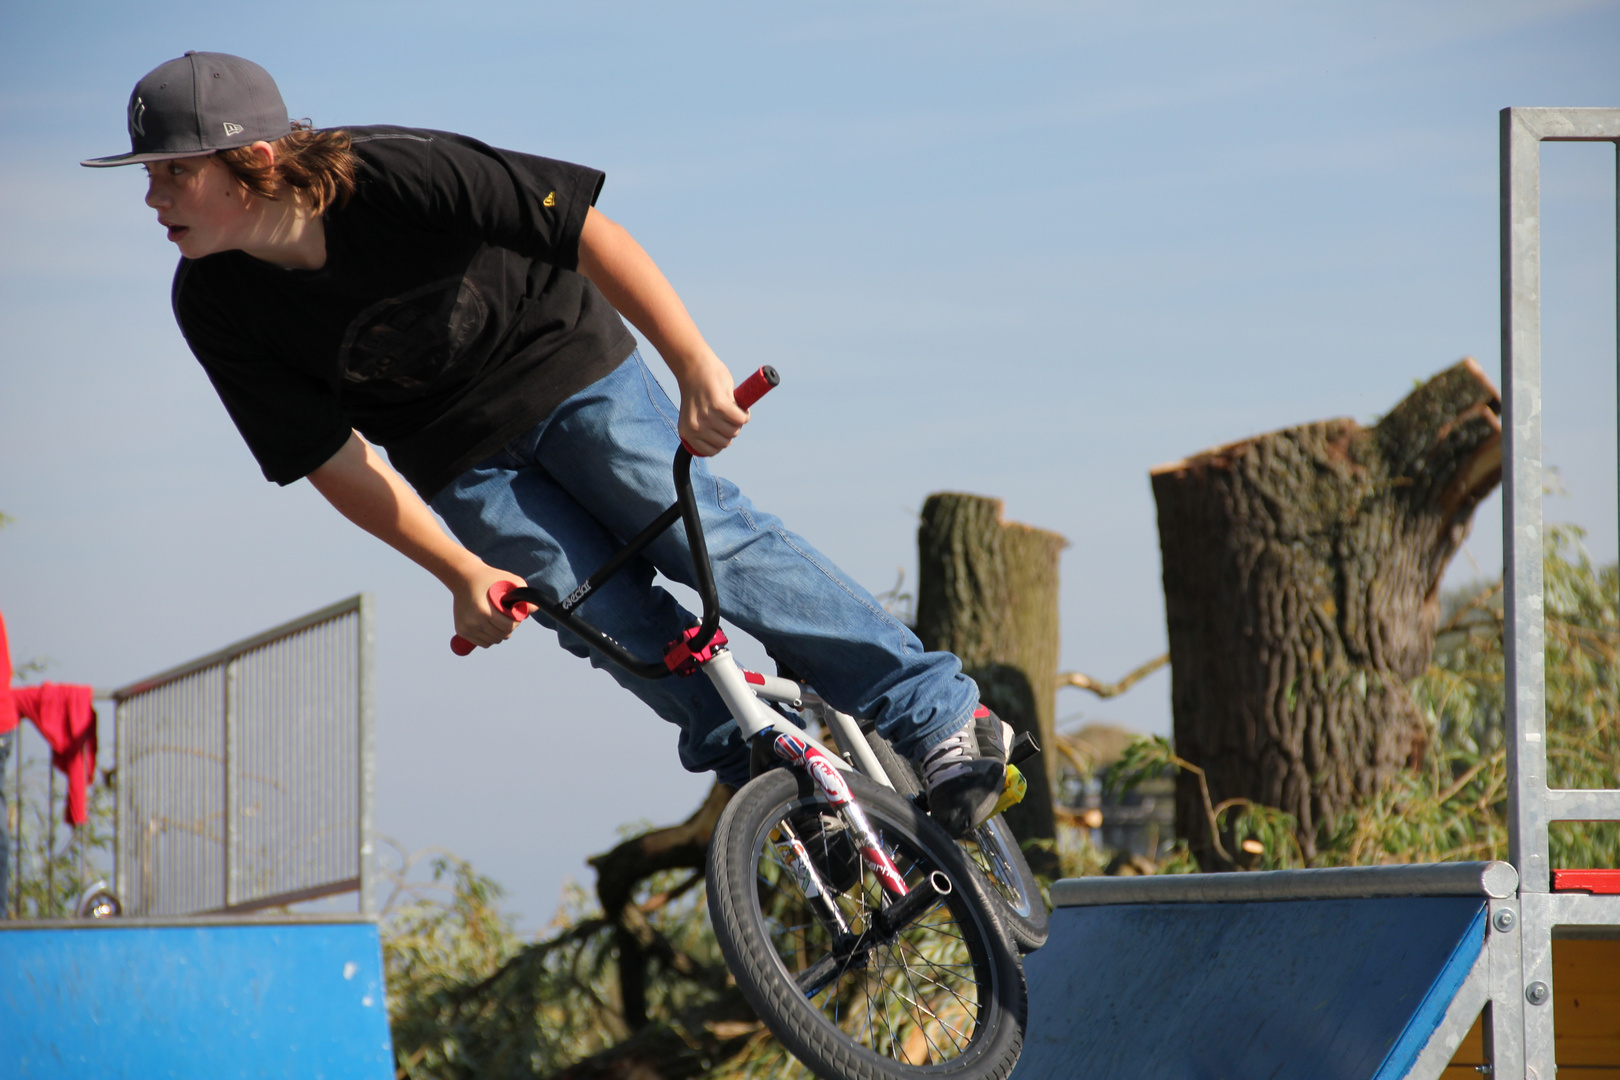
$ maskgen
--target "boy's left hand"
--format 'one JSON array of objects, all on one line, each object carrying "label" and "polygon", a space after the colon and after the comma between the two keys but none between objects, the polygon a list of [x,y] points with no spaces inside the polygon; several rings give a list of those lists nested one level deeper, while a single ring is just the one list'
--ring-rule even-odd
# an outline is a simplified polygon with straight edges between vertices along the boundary
[{"label": "boy's left hand", "polygon": [[693,365],[683,374],[677,376],[681,392],[679,434],[689,449],[697,456],[712,456],[730,445],[749,418],[749,412],[739,407],[734,400],[735,383],[728,369],[711,352],[707,361]]}]

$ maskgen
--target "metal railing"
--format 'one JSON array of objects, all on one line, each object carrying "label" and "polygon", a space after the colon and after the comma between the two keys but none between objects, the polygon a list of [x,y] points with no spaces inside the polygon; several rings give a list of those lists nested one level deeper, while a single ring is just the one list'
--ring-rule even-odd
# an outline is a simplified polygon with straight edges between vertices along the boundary
[{"label": "metal railing", "polygon": [[375,912],[374,824],[373,623],[370,597],[361,594],[112,693],[116,705],[118,809],[116,887],[127,914],[147,916],[249,911],[358,890],[360,911]]},{"label": "metal railing", "polygon": [[1504,934],[1521,927],[1490,971],[1486,1033],[1495,1077],[1551,1077],[1554,1071],[1551,939],[1554,933],[1580,933],[1579,928],[1620,928],[1620,897],[1551,893],[1548,828],[1555,821],[1620,821],[1620,790],[1553,790],[1547,786],[1544,584],[1543,569],[1540,248],[1540,143],[1544,141],[1613,141],[1617,152],[1617,283],[1620,287],[1620,109],[1568,108],[1510,108],[1501,111],[1501,294],[1504,484],[1505,647],[1510,860],[1519,873],[1518,911],[1495,912],[1493,925]]}]

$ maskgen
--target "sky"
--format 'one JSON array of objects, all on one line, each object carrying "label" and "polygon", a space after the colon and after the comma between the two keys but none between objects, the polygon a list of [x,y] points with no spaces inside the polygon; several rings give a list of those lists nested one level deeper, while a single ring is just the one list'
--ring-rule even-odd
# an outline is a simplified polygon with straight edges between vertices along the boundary
[{"label": "sky", "polygon": [[[274,5],[2,1],[0,9],[0,506],[0,599],[15,659],[48,658],[47,678],[114,688],[363,590],[377,603],[378,828],[405,849],[448,848],[503,884],[523,928],[551,919],[564,878],[591,883],[583,858],[612,846],[625,823],[679,821],[698,805],[708,781],[679,770],[674,731],[536,629],[464,661],[449,654],[449,598],[432,578],[340,519],[308,485],[266,484],[180,337],[167,306],[175,253],[145,205],[139,169],[85,170],[78,160],[127,150],[123,108],[138,77],[188,48],[239,53],[272,71],[295,118],[437,127],[606,171],[599,207],[651,251],[734,373],[773,363],[784,381],[715,466],[876,592],[914,583],[916,514],[931,491],[968,491],[1004,499],[1006,518],[1062,533],[1062,667],[1111,680],[1166,648],[1150,467],[1248,434],[1340,415],[1373,422],[1415,384],[1467,355],[1498,373],[1498,110],[1505,106],[1620,106],[1620,4],[1417,0],[1346,3],[887,2],[788,4],[289,2]],[[1582,524],[1597,558],[1616,557],[1615,151],[1611,145],[1553,144],[1542,150],[1545,446],[1565,493],[1548,501],[1548,518]],[[1059,718],[1168,732],[1168,676],[1162,672],[1111,702],[1061,690]],[[1455,583],[1500,572],[1500,502],[1490,498],[1450,576]]]}]

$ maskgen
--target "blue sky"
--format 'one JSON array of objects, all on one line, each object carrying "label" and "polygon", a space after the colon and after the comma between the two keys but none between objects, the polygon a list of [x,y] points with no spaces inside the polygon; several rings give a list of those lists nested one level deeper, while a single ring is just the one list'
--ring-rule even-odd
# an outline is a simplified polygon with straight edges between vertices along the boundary
[{"label": "blue sky", "polygon": [[[506,884],[528,927],[548,919],[564,875],[590,880],[582,856],[610,846],[622,821],[676,821],[696,805],[707,781],[679,772],[672,731],[534,630],[507,647],[458,663],[447,652],[448,606],[436,582],[335,516],[305,484],[282,490],[264,483],[173,326],[166,300],[175,254],[145,206],[138,170],[82,170],[76,161],[124,148],[123,104],[140,74],[189,48],[240,53],[272,70],[293,113],[323,124],[385,122],[444,128],[606,170],[600,209],[627,226],[659,261],[734,372],[775,363],[785,382],[718,467],[877,591],[914,576],[916,511],[932,490],[966,490],[1005,498],[1008,517],[1063,533],[1063,666],[1113,678],[1165,647],[1150,466],[1262,430],[1343,414],[1371,421],[1419,380],[1469,354],[1497,372],[1497,110],[1506,105],[1620,105],[1620,7],[1613,3],[1287,3],[359,4],[66,3],[0,6],[0,508],[16,521],[0,535],[0,599],[17,657],[51,656],[50,678],[114,687],[363,589],[379,602],[379,825],[407,847],[448,846]],[[1584,524],[1600,557],[1615,555],[1615,153],[1610,146],[1554,145],[1543,151],[1546,450],[1570,495],[1549,502],[1549,516]],[[1161,674],[1114,703],[1063,691],[1058,713],[1167,731],[1168,679]],[[1500,563],[1499,504],[1491,499],[1453,576],[1493,575]]]}]

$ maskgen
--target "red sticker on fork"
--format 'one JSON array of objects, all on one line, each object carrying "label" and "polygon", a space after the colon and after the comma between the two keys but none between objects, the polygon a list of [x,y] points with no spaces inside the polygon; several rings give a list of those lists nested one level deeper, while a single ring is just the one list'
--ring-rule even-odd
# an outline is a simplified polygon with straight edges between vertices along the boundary
[{"label": "red sticker on fork", "polygon": [[866,862],[880,878],[886,891],[898,897],[906,895],[908,890],[902,878],[885,852],[878,848],[862,848],[861,853]]}]

